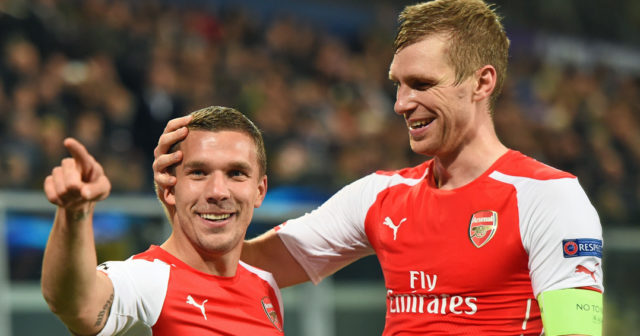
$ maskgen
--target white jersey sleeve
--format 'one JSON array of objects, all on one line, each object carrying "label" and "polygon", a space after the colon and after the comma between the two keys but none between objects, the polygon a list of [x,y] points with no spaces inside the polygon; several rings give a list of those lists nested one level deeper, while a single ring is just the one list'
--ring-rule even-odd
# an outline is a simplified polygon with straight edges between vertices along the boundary
[{"label": "white jersey sleeve", "polygon": [[170,266],[164,262],[156,259],[152,262],[146,260],[129,258],[125,261],[112,261],[99,265],[98,269],[106,273],[112,282],[114,289],[114,296],[112,306],[105,326],[98,335],[151,335],[151,328],[156,322],[162,309],[169,281]]},{"label": "white jersey sleeve", "polygon": [[520,231],[523,245],[529,256],[529,267],[533,290],[536,297],[542,292],[559,289],[588,287],[603,291],[602,266],[601,258],[602,248],[602,229],[598,215],[576,178],[564,178],[548,180],[537,180],[523,177],[509,176],[495,171],[490,177],[513,185],[516,189],[520,223]]},{"label": "white jersey sleeve", "polygon": [[422,178],[407,178],[396,174],[392,175],[371,174],[344,187],[318,208],[296,219],[290,220],[280,226],[277,233],[287,248],[305,270],[311,281],[315,284],[319,283],[323,278],[332,274],[347,265],[363,257],[375,253],[365,233],[365,220],[369,210],[381,191],[394,185],[401,184],[413,185],[419,182]]}]

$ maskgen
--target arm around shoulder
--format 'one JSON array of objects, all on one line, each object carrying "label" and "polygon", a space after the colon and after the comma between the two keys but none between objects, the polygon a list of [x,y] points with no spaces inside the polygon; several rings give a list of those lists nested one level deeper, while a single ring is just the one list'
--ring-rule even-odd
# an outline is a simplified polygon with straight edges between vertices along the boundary
[{"label": "arm around shoulder", "polygon": [[274,228],[260,236],[244,242],[241,258],[244,262],[272,273],[279,287],[283,288],[305,282],[310,280],[306,272],[303,268],[292,255],[277,234]]}]

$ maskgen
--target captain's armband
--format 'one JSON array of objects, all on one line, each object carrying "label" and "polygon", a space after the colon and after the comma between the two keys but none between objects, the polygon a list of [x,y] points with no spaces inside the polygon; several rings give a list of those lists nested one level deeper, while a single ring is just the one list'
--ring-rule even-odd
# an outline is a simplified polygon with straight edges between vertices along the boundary
[{"label": "captain's armband", "polygon": [[550,336],[578,334],[583,335],[602,336],[603,297],[602,293],[595,291],[584,289],[563,289],[559,290],[547,291],[540,294],[538,298],[545,335]]}]

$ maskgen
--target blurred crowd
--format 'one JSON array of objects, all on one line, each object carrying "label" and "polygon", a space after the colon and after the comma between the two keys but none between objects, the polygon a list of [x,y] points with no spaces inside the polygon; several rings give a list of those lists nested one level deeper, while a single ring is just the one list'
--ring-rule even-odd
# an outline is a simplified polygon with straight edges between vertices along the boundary
[{"label": "blurred crowd", "polygon": [[[37,0],[8,2],[13,5],[0,14],[0,189],[41,189],[44,178],[66,153],[61,140],[70,135],[80,140],[103,165],[116,193],[152,193],[152,151],[167,121],[207,105],[233,106],[251,117],[264,132],[269,161],[269,187],[302,186],[328,192],[377,169],[393,169],[419,163],[424,159],[410,152],[404,120],[393,113],[394,89],[386,78],[392,50],[396,11],[381,11],[355,33],[340,35],[314,25],[303,17],[290,14],[262,16],[242,7],[193,5],[185,6],[179,2],[104,0],[69,1]],[[546,62],[531,51],[513,54],[504,93],[495,110],[496,129],[505,144],[549,164],[577,175],[606,225],[634,225],[640,221],[640,76],[602,65],[587,68]]]}]

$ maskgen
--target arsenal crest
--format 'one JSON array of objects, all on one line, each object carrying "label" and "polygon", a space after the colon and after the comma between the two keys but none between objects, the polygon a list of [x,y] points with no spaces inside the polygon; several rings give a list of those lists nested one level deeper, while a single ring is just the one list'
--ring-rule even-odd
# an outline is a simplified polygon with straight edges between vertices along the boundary
[{"label": "arsenal crest", "polygon": [[266,314],[269,319],[278,330],[283,331],[281,322],[279,321],[277,313],[269,297],[265,297],[261,300],[262,306]]},{"label": "arsenal crest", "polygon": [[497,230],[498,222],[498,216],[497,212],[490,210],[482,210],[474,213],[471,217],[469,225],[469,237],[473,245],[478,248],[482,247],[489,242]]}]

